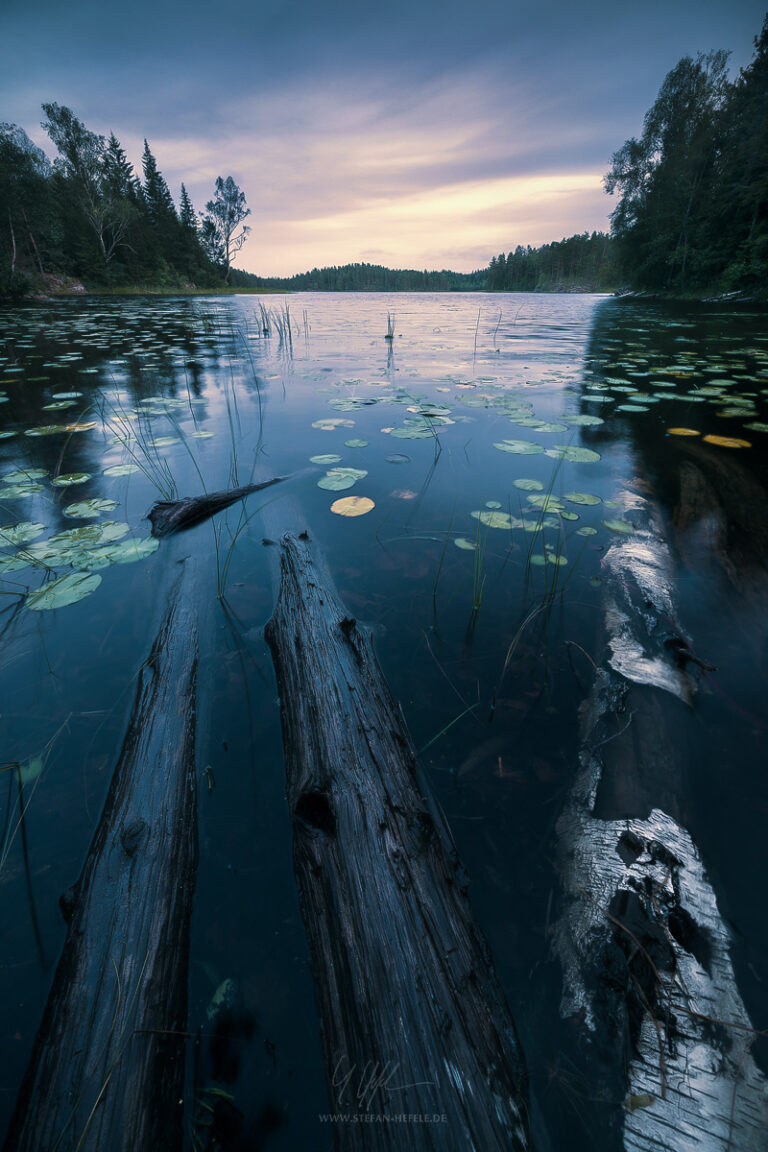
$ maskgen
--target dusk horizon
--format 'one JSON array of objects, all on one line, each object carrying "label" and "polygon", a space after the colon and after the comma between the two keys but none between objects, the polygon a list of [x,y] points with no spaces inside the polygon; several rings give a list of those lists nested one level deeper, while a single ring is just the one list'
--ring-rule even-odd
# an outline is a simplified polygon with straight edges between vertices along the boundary
[{"label": "dusk horizon", "polygon": [[[317,14],[311,5],[269,6],[260,15],[237,5],[223,26],[212,26],[198,2],[181,17],[173,4],[163,0],[104,17],[90,1],[63,12],[51,3],[2,15],[0,120],[18,124],[51,159],[56,153],[41,126],[41,103],[52,100],[71,108],[91,131],[106,136],[114,132],[138,172],[145,136],[176,201],[183,181],[197,211],[203,210],[218,175],[231,175],[247,194],[253,232],[236,266],[266,276],[288,276],[316,267],[364,262],[392,267],[468,272],[486,266],[492,254],[607,228],[614,203],[601,186],[613,152],[636,133],[666,73],[680,57],[717,48],[731,50],[731,75],[748,62],[762,15],[762,3],[676,5],[672,12],[659,3],[631,13],[593,2],[576,14],[560,3],[509,8],[488,0],[468,13],[459,6],[412,9],[403,3],[364,17],[344,3]],[[33,58],[17,51],[24,41],[35,42]]]}]

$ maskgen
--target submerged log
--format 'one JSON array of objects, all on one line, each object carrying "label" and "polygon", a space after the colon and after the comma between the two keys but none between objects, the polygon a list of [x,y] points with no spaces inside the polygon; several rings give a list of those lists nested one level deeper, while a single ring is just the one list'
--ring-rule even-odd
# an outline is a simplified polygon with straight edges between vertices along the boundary
[{"label": "submerged log", "polygon": [[6,1152],[163,1152],[181,1149],[184,1062],[190,917],[197,859],[194,730],[197,643],[194,616],[183,600],[184,575],[174,586],[171,603],[149,657],[141,669],[132,716],[104,808],[78,884],[62,898],[62,910],[69,922],[66,940],[4,1147]]},{"label": "submerged log", "polygon": [[683,823],[681,798],[686,791],[682,733],[692,713],[700,667],[676,618],[670,556],[651,505],[635,497],[637,532],[611,547],[604,559],[606,656],[582,710],[582,751],[577,778],[557,827],[565,904],[553,938],[563,971],[562,1016],[580,1021],[591,1039],[593,1092],[613,1101],[621,1145],[627,1152],[689,1152],[694,1148],[752,1152],[763,1149],[768,1120],[766,1082],[750,1053],[754,1032],[738,989],[731,960],[729,935],[697,847]]},{"label": "submerged log", "polygon": [[205,494],[197,497],[187,497],[174,501],[163,501],[155,503],[148,516],[152,526],[151,531],[154,537],[161,538],[192,527],[251,494],[281,482],[289,477],[277,476],[261,482],[248,484],[234,489]]},{"label": "submerged log", "polygon": [[289,802],[294,832],[294,863],[317,984],[331,1112],[376,1115],[377,1123],[334,1121],[337,1150],[376,1152],[406,1147],[413,1152],[440,1149],[446,1152],[517,1152],[528,1147],[523,1061],[510,1014],[491,963],[486,942],[472,915],[459,860],[444,819],[417,776],[415,753],[402,715],[392,699],[376,659],[369,631],[346,615],[326,574],[319,576],[305,541],[288,535],[283,539],[281,589],[275,612],[266,629],[279,683]]}]

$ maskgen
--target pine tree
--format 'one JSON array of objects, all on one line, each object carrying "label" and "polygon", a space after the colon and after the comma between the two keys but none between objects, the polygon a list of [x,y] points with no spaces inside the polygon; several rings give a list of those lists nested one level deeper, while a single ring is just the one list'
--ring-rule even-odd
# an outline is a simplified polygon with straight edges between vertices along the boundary
[{"label": "pine tree", "polygon": [[179,219],[183,229],[194,232],[197,232],[197,224],[195,212],[190,198],[185,186],[182,182],[181,187]]},{"label": "pine tree", "polygon": [[144,178],[143,186],[145,202],[150,216],[155,224],[161,226],[166,225],[169,221],[178,219],[172,197],[167,184],[145,139],[142,163]]}]

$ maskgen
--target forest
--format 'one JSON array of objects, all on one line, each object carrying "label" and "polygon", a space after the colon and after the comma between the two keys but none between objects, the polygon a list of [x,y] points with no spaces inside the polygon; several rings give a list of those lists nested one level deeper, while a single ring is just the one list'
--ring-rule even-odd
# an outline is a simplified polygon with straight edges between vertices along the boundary
[{"label": "forest", "polygon": [[88,130],[69,108],[53,103],[43,105],[43,125],[59,154],[52,164],[21,127],[0,122],[0,297],[20,298],[32,292],[57,293],[81,285],[92,291],[145,287],[170,291],[194,288],[219,289],[228,281],[231,261],[250,230],[242,222],[249,213],[243,195],[231,177],[216,179],[216,196],[208,202],[200,220],[182,183],[178,208],[146,139],[144,145],[141,176],[136,173],[114,133],[106,139]]},{"label": "forest", "polygon": [[681,296],[730,292],[765,297],[768,274],[768,15],[756,39],[754,57],[733,82],[728,78],[728,53],[721,50],[682,59],[665,79],[654,104],[645,115],[641,137],[628,139],[614,155],[605,180],[606,191],[619,197],[611,218],[621,274],[632,288]]},{"label": "forest", "polygon": [[81,283],[90,291],[148,288],[162,291],[235,289],[297,291],[613,291],[628,289],[680,297],[733,293],[763,298],[768,280],[768,20],[766,16],[751,62],[731,80],[724,49],[685,57],[667,75],[652,107],[646,112],[641,137],[628,139],[614,154],[604,181],[606,192],[616,197],[609,233],[587,232],[537,247],[521,246],[493,257],[487,267],[469,273],[392,269],[363,262],[319,268],[289,277],[264,277],[232,268],[233,259],[248,236],[246,198],[231,178],[216,180],[216,196],[197,214],[182,183],[178,208],[146,139],[139,176],[113,133],[106,139],[89,131],[66,106],[43,104],[44,126],[59,155],[52,163],[19,126],[0,123],[0,296],[19,298],[31,292],[57,292]]}]

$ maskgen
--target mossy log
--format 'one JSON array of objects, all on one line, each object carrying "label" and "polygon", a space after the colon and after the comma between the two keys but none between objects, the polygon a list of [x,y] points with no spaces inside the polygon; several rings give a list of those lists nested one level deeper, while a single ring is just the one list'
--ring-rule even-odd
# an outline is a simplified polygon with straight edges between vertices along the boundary
[{"label": "mossy log", "polygon": [[160,501],[155,503],[147,517],[150,521],[152,535],[158,539],[192,527],[208,519],[220,511],[255,492],[279,483],[288,478],[279,476],[261,482],[244,485],[237,488],[210,493],[195,497],[186,497],[173,501]]},{"label": "mossy log", "polygon": [[649,502],[630,493],[637,532],[610,547],[604,558],[605,653],[591,693],[582,706],[582,752],[575,782],[557,826],[563,883],[563,909],[554,931],[554,948],[563,968],[562,1014],[582,1028],[582,1049],[591,1054],[590,1079],[596,1099],[613,1101],[616,1132],[612,1145],[630,1152],[688,1152],[693,1148],[756,1152],[764,1149],[768,1118],[767,1083],[750,1053],[755,1034],[738,990],[730,953],[730,936],[697,846],[685,826],[686,798],[691,789],[685,746],[686,724],[694,722],[697,679],[708,666],[694,654],[677,618],[671,560],[658,515]]},{"label": "mossy log", "polygon": [[[331,1112],[375,1116],[377,1121],[334,1123],[338,1152],[386,1152],[407,1147],[412,1152],[440,1149],[444,1152],[516,1152],[528,1148],[523,1062],[513,1022],[493,969],[486,942],[471,912],[460,862],[444,819],[417,776],[416,759],[407,728],[376,660],[370,633],[345,613],[326,574],[319,575],[305,539],[287,535],[282,542],[280,595],[267,629],[279,686],[295,868],[318,993]],[[417,1118],[386,1121],[391,1115]]]},{"label": "mossy log", "polygon": [[182,1148],[182,1101],[184,1085],[184,1040],[180,1033],[186,1027],[189,930],[197,857],[194,739],[197,644],[194,614],[184,601],[184,573],[173,588],[171,602],[146,664],[141,667],[132,715],[105,805],[78,883],[62,897],[62,909],[69,923],[65,944],[4,1147],[7,1152],[171,1152]]}]

